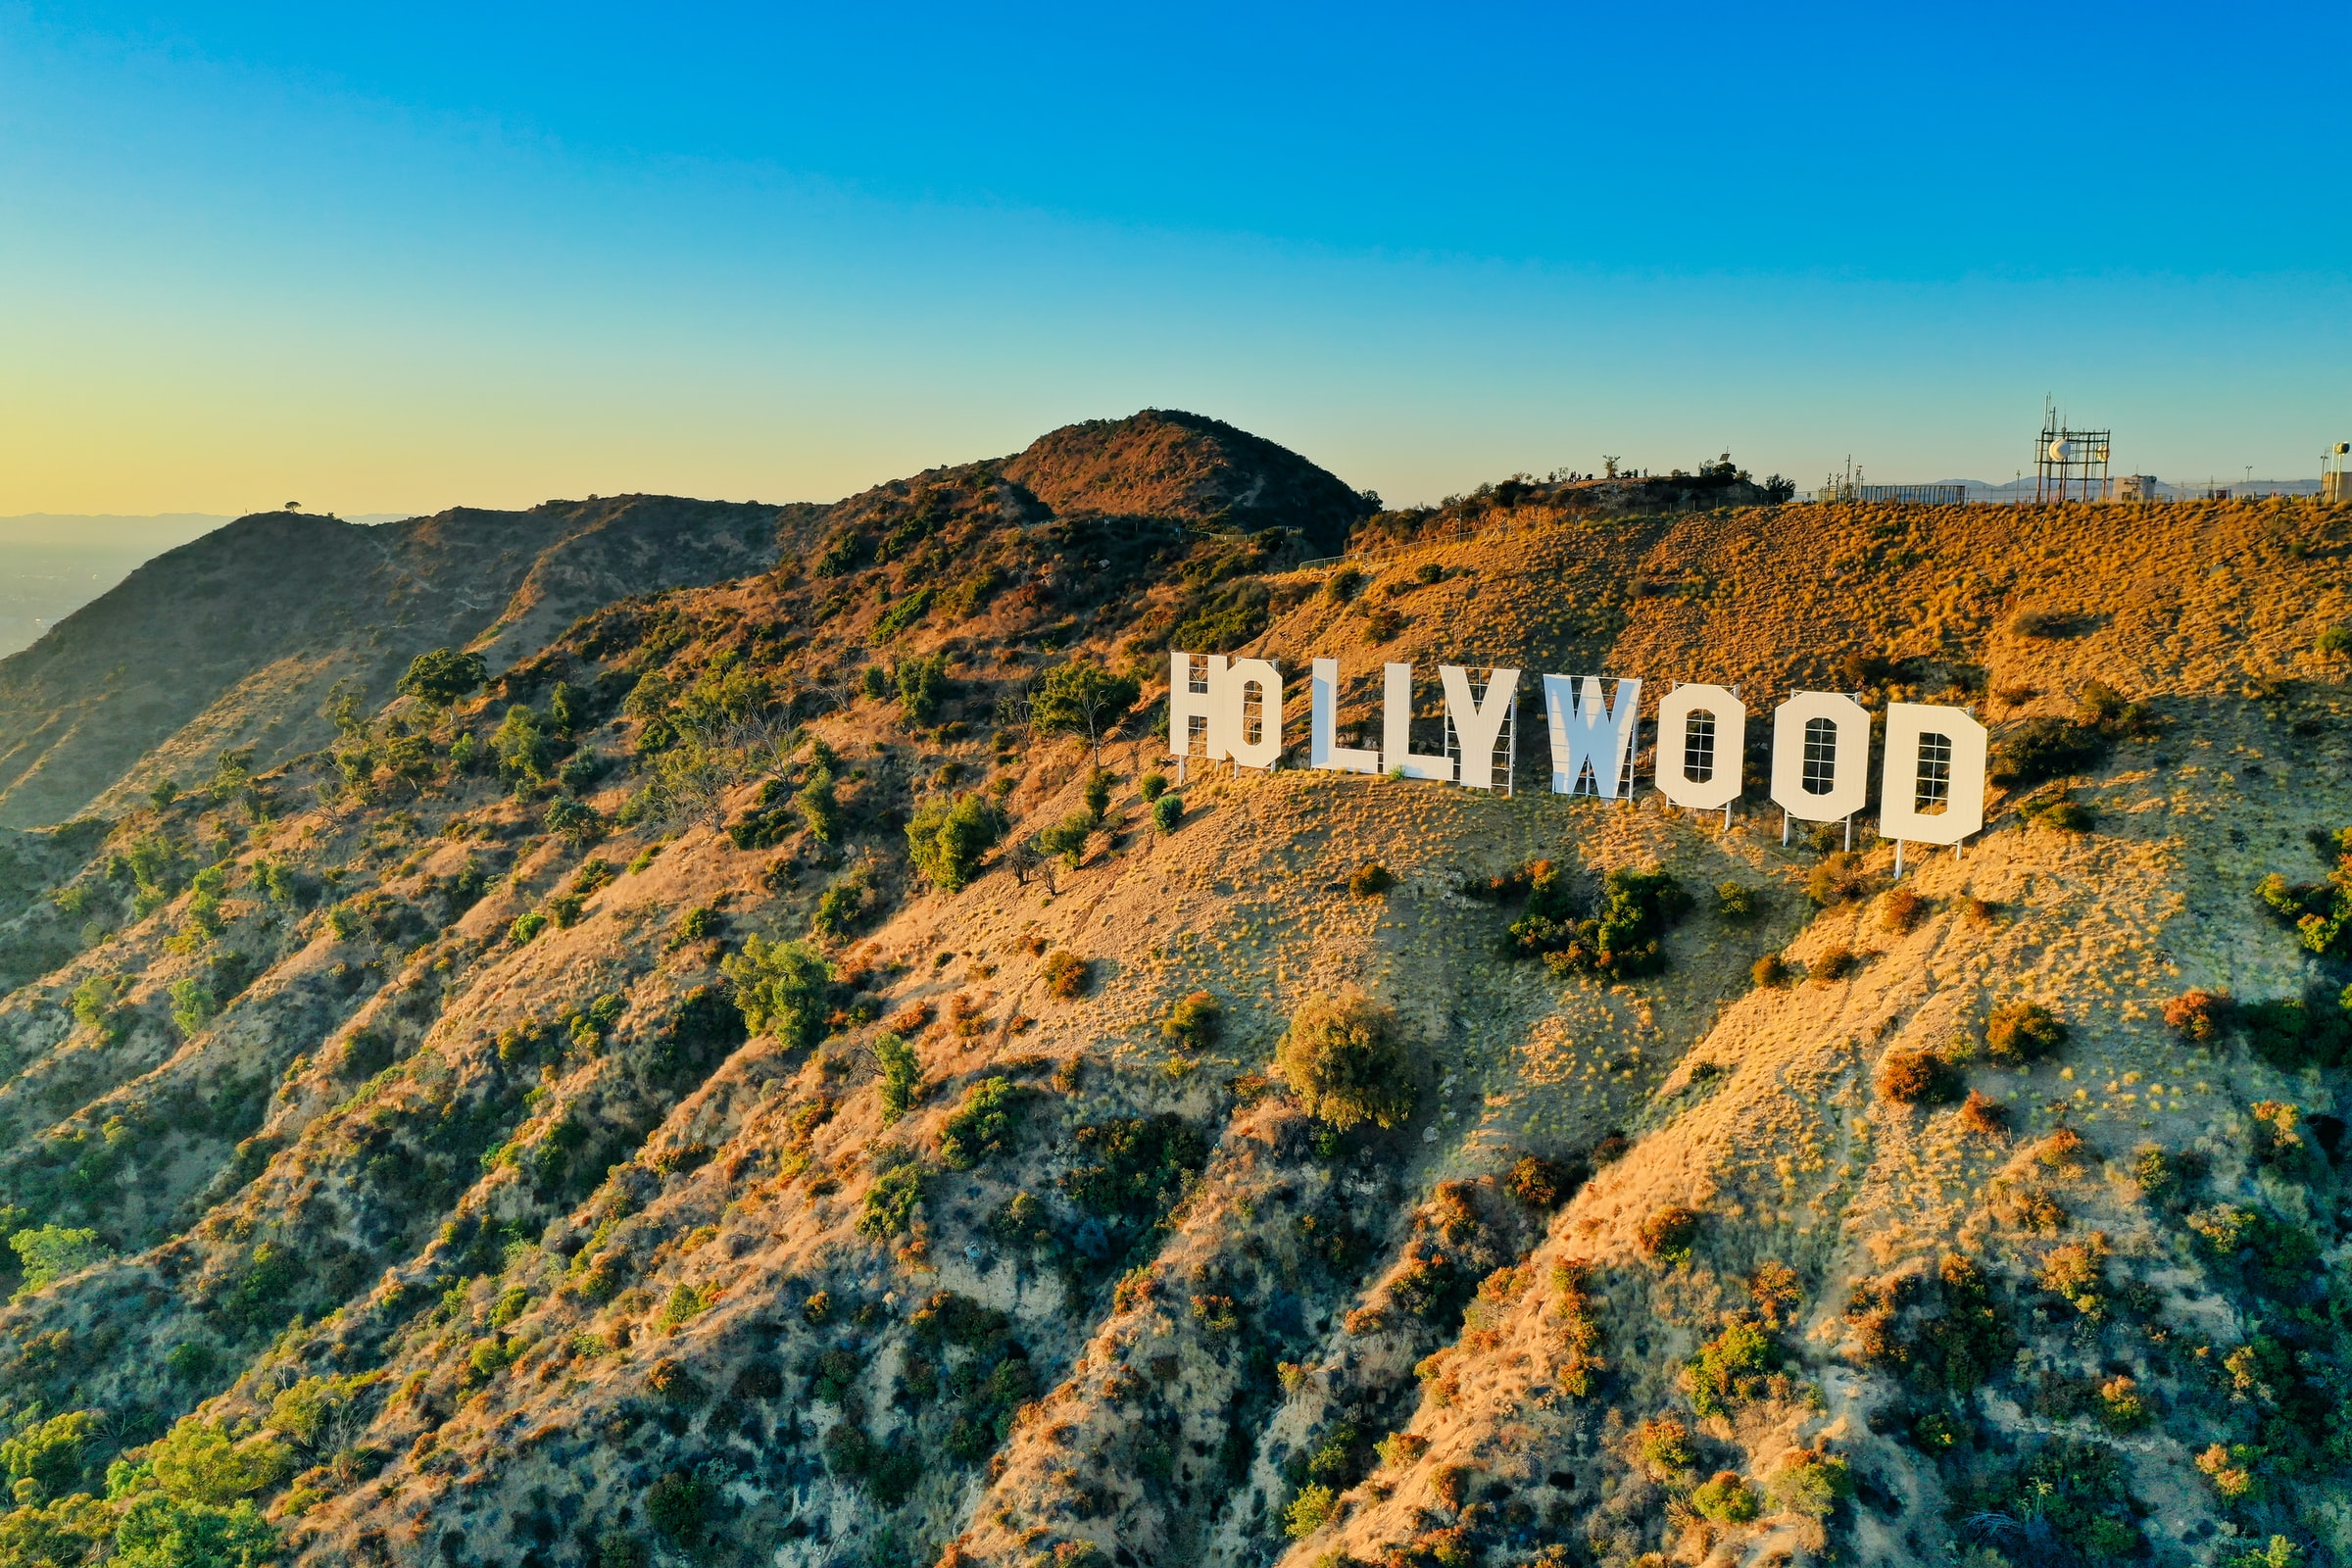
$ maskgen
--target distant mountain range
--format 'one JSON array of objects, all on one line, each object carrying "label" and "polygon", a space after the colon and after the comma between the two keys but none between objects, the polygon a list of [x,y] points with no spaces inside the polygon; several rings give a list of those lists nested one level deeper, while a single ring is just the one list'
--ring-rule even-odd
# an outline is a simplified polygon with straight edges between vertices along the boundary
[{"label": "distant mountain range", "polygon": [[[220,514],[178,514],[144,515],[29,514],[0,518],[0,659],[29,645],[49,628],[119,582],[142,563],[231,521]],[[399,520],[403,514],[376,514],[344,520],[368,524]]]}]

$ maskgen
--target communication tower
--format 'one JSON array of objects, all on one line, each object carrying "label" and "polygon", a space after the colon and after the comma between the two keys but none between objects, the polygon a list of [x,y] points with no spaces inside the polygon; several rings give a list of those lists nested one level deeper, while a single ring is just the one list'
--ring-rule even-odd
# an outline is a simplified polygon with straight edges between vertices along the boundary
[{"label": "communication tower", "polygon": [[2036,503],[2105,499],[2108,495],[2111,432],[2107,430],[2081,430],[2068,428],[2052,404],[2045,400],[2045,414],[2036,449]]}]

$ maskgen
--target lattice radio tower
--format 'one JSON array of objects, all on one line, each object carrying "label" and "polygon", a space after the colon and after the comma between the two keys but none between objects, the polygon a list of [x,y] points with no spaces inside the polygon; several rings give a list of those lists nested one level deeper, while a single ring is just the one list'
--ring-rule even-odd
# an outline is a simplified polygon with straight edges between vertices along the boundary
[{"label": "lattice radio tower", "polygon": [[2045,397],[2045,412],[2036,451],[2036,502],[2089,501],[2109,496],[2110,430],[2079,430],[2067,428],[2054,405]]}]

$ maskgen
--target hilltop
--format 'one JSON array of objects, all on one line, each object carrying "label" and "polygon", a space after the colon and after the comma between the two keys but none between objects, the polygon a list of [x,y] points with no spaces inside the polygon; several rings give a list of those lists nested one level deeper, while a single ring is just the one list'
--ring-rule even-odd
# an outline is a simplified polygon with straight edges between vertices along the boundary
[{"label": "hilltop", "polygon": [[449,645],[481,653],[494,673],[536,653],[580,615],[624,598],[745,575],[927,485],[983,470],[1004,476],[1008,522],[1038,524],[1061,514],[1238,531],[1288,528],[1312,554],[1337,552],[1374,505],[1294,452],[1219,421],[1176,411],[1146,411],[1128,418],[1063,426],[1007,459],[898,481],[830,505],[761,506],[639,495],[545,503],[526,512],[454,511],[370,527],[288,511],[248,515],[153,559],[24,651],[0,661],[0,824],[36,828],[87,811],[112,814],[164,780],[188,781],[229,749],[264,769],[322,745],[334,732],[332,712],[344,700],[372,712],[418,652]]},{"label": "hilltop", "polygon": [[[18,1294],[0,1315],[1,1459],[19,1485],[0,1541],[29,1563],[136,1547],[168,1524],[309,1563],[1609,1564],[2043,1559],[2229,1563],[2278,1537],[2315,1563],[2352,1551],[2341,1442],[2348,511],[2299,502],[2163,507],[1774,507],[1637,514],[1581,482],[1505,480],[1438,511],[1371,514],[1358,500],[1229,522],[1249,486],[1202,489],[1146,416],[1131,432],[1058,431],[1021,457],[912,477],[773,524],[773,557],[753,571],[633,594],[501,647],[485,685],[346,709],[321,747],[268,766],[232,759],[168,801],[0,844],[0,1195]],[[1357,714],[1381,663],[1475,658],[1526,669],[1514,772],[1545,772],[1536,673],[1635,674],[1740,684],[1754,715],[1800,685],[1970,706],[1993,725],[2000,788],[1987,832],[1897,883],[1888,845],[1792,837],[1763,804],[1759,750],[1746,804],[1726,820],[1521,792],[1316,773],[1195,770],[1179,788],[1160,759],[1168,647],[1338,659]],[[1346,509],[1364,562],[1302,564]]]}]

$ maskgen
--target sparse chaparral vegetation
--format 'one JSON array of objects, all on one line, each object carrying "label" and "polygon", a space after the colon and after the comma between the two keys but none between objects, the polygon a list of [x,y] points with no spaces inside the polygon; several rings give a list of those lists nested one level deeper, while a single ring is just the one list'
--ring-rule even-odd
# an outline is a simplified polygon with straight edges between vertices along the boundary
[{"label": "sparse chaparral vegetation", "polygon": [[[1289,452],[1198,416],[1159,413],[1059,429],[1011,459],[933,469],[826,507],[754,508],[621,497],[501,515],[547,566],[505,564],[460,514],[416,533],[408,610],[336,648],[271,617],[134,681],[166,730],[132,745],[110,696],[59,731],[67,681],[102,686],[78,627],[0,666],[0,874],[1,1564],[874,1565],[1664,1568],[1665,1564],[2348,1562],[2346,1084],[2352,1061],[2351,511],[2302,501],[2049,508],[1797,507],[1725,458],[1659,480],[1501,480],[1430,509],[1387,510]],[[1746,799],[1733,813],[1674,811],[1642,785],[1632,802],[1551,796],[1540,698],[1523,686],[1511,795],[1306,769],[1303,716],[1270,772],[1167,757],[1169,650],[1340,661],[1342,727],[1376,734],[1382,661],[1414,662],[1416,751],[1442,745],[1434,693],[1468,625],[1482,660],[1742,685],[1751,714]],[[1783,827],[1753,751],[1780,692],[1836,687],[1864,701],[1973,705],[1994,733],[1986,827],[1959,853],[1881,842],[1876,818]],[[246,519],[190,559],[274,551],[309,593],[391,594],[323,525],[316,571],[284,519]],[[662,576],[599,551],[662,540]],[[165,618],[142,579],[119,612]]]}]

